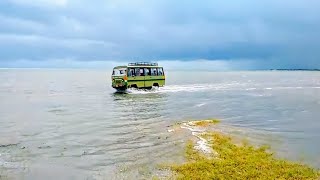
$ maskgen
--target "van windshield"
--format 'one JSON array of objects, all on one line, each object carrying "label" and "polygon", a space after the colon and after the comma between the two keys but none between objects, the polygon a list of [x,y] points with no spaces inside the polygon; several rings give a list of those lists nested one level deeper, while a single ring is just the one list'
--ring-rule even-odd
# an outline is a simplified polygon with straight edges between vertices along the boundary
[{"label": "van windshield", "polygon": [[123,76],[127,74],[126,69],[127,68],[120,68],[118,69],[113,69],[113,71],[112,75],[115,76]]}]

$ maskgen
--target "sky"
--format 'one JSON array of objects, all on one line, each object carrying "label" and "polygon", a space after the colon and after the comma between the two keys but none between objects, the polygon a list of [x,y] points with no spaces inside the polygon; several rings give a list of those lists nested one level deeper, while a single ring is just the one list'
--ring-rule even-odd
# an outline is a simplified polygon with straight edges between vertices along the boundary
[{"label": "sky", "polygon": [[133,61],[157,61],[167,66],[176,67],[208,69],[218,70],[288,68],[320,68],[320,0],[303,1],[299,0],[236,0],[126,0],[97,0],[93,1],[83,0],[0,0],[0,67],[4,68],[9,67],[59,67],[84,68],[107,67],[122,64]]}]

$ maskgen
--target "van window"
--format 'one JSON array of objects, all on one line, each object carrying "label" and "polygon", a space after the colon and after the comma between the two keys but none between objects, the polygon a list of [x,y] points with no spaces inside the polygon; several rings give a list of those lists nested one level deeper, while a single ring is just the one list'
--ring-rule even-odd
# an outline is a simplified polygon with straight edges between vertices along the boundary
[{"label": "van window", "polygon": [[157,76],[157,69],[155,68],[151,68],[151,76]]},{"label": "van window", "polygon": [[145,76],[150,76],[151,75],[151,71],[150,68],[146,68],[144,70],[145,72]]},{"label": "van window", "polygon": [[121,76],[126,75],[126,69],[122,68],[123,69],[113,69],[113,71],[112,75]]},{"label": "van window", "polygon": [[142,68],[135,68],[136,77],[137,76],[144,76],[144,69]]},{"label": "van window", "polygon": [[158,72],[158,76],[163,76],[164,75],[163,72],[163,68],[157,68]]},{"label": "van window", "polygon": [[140,69],[139,68],[135,68],[135,76],[140,76]]},{"label": "van window", "polygon": [[144,76],[144,69],[142,68],[140,68],[140,76]]},{"label": "van window", "polygon": [[128,76],[135,76],[135,72],[133,68],[130,68],[128,72]]}]

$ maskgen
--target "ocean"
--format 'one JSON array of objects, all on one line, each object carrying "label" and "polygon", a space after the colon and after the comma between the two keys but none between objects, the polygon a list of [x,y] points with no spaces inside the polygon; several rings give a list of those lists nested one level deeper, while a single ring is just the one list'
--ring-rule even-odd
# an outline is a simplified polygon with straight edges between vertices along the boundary
[{"label": "ocean", "polygon": [[188,132],[172,133],[170,127],[185,121],[213,118],[221,120],[218,129],[231,135],[243,138],[254,144],[268,144],[278,157],[305,163],[316,168],[320,168],[320,103],[320,72],[296,71],[247,71],[232,72],[170,71],[166,72],[166,86],[148,91],[140,90],[131,90],[125,94],[115,93],[111,86],[111,70],[47,69],[0,69],[0,179],[132,179],[150,179],[154,176],[161,176],[170,173],[158,170],[161,164],[183,162],[184,148],[185,144],[192,135]]}]

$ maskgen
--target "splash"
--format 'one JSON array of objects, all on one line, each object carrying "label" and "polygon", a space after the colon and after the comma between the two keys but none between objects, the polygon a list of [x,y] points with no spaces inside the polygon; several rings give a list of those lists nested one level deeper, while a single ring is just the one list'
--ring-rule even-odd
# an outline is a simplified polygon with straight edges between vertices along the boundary
[{"label": "splash", "polygon": [[161,92],[160,88],[156,87],[152,87],[151,89],[139,89],[131,88],[126,90],[126,93],[131,94],[148,94],[157,93]]},{"label": "splash", "polygon": [[[276,86],[274,87],[267,87],[258,85],[254,85],[245,83],[234,82],[232,83],[223,83],[199,84],[177,85],[169,85],[162,87],[153,87],[153,88],[149,90],[143,89],[130,89],[126,90],[126,93],[131,94],[142,94],[163,93],[169,93],[190,92],[196,92],[217,91],[230,91],[234,90],[247,91],[254,91],[265,90],[270,91],[274,90],[295,89],[319,89],[320,87],[316,86],[308,87],[299,87],[301,86],[293,87],[295,86],[289,87]],[[201,106],[203,105],[199,105],[199,107]]]},{"label": "splash", "polygon": [[228,84],[199,84],[179,85],[170,85],[158,88],[154,87],[150,90],[140,89],[128,89],[127,92],[131,94],[141,94],[160,93],[169,93],[188,92],[197,92],[212,91],[212,90],[216,91],[223,90],[234,89],[237,87],[242,86],[238,83],[232,83]]}]

